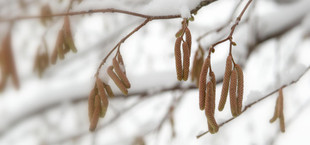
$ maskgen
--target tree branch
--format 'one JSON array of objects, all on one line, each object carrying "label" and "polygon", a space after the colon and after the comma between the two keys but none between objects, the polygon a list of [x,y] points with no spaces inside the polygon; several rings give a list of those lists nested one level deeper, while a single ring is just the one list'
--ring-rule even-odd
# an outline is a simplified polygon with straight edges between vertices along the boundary
[{"label": "tree branch", "polygon": [[[138,13],[130,11],[122,10],[120,9],[108,8],[106,9],[97,9],[84,11],[70,12],[61,13],[49,15],[44,15],[26,16],[19,16],[14,18],[8,19],[0,19],[0,22],[9,22],[21,20],[32,19],[37,19],[47,17],[52,17],[69,16],[80,15],[98,13],[119,13],[134,16],[143,18],[156,20],[159,19],[169,19],[180,18],[181,16],[180,14],[170,15],[155,16]],[[218,0],[203,0],[205,1],[201,1],[195,8],[191,10],[191,13],[197,13],[201,8],[210,4]]]},{"label": "tree branch", "polygon": [[[220,127],[226,124],[227,123],[228,123],[241,115],[246,111],[247,111],[247,109],[258,103],[274,94],[274,93],[278,92],[280,88],[285,88],[294,84],[298,82],[306,73],[307,72],[310,70],[310,65],[297,79],[293,81],[288,84],[283,85],[277,89],[271,92],[263,97],[259,99],[254,102],[247,105],[245,107],[242,111],[240,115],[236,117],[233,117],[224,122],[220,124],[219,123],[219,127]],[[206,131],[196,136],[198,138],[202,137],[203,136],[209,132],[210,131]]]}]

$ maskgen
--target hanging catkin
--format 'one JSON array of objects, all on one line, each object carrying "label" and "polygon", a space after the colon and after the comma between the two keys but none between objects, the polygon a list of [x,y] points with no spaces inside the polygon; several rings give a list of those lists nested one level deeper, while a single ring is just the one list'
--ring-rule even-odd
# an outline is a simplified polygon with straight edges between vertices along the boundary
[{"label": "hanging catkin", "polygon": [[101,108],[100,98],[99,95],[96,95],[95,98],[95,105],[94,105],[95,107],[94,112],[92,116],[92,118],[90,123],[90,127],[89,129],[90,131],[94,131],[97,125],[99,119]]},{"label": "hanging catkin", "polygon": [[189,47],[187,42],[185,42],[182,44],[183,50],[183,79],[185,82],[188,78],[189,71],[190,59],[190,52]]},{"label": "hanging catkin", "polygon": [[89,120],[91,121],[95,108],[95,100],[96,92],[96,88],[94,87],[91,91],[89,96],[88,99],[88,112]]},{"label": "hanging catkin", "polygon": [[114,94],[110,86],[106,84],[104,84],[106,91],[107,92],[109,97],[114,97]]},{"label": "hanging catkin", "polygon": [[206,93],[205,95],[206,87],[206,80],[208,79],[206,79],[209,67],[210,67],[210,57],[209,58],[208,56],[204,62],[200,75],[199,84],[199,105],[201,110],[204,110],[205,108],[205,99]]},{"label": "hanging catkin", "polygon": [[270,119],[270,123],[273,123],[279,116],[279,96],[276,100],[276,102],[274,114],[272,118]]},{"label": "hanging catkin", "polygon": [[237,71],[238,81],[237,97],[237,113],[240,114],[241,114],[242,107],[243,97],[243,90],[244,86],[243,75],[242,67],[241,69],[240,65],[236,64],[235,67]]},{"label": "hanging catkin", "polygon": [[189,30],[187,26],[185,29],[186,38],[186,42],[188,46],[189,50],[189,55],[191,55],[191,51],[192,39],[190,30]]},{"label": "hanging catkin", "polygon": [[270,119],[270,123],[273,123],[278,117],[280,121],[280,128],[281,132],[283,132],[284,134],[285,130],[285,122],[283,110],[283,88],[280,88],[279,91],[279,95],[277,99],[274,113],[273,117]]},{"label": "hanging catkin", "polygon": [[215,103],[215,95],[213,89],[213,84],[211,81],[207,83],[206,95],[205,106],[205,112],[208,122],[208,123],[212,129],[211,128],[210,133],[214,134],[215,133],[218,131],[218,126],[214,117]]},{"label": "hanging catkin", "polygon": [[280,128],[281,132],[285,132],[285,123],[283,111],[283,92],[282,87],[279,91],[279,114],[280,124]]},{"label": "hanging catkin", "polygon": [[107,94],[106,94],[104,85],[100,80],[98,77],[96,81],[96,87],[97,85],[99,95],[101,99],[102,105],[101,103],[101,108],[100,117],[104,117],[106,113],[108,105],[108,103]]},{"label": "hanging catkin", "polygon": [[199,80],[200,74],[204,60],[204,52],[201,46],[198,46],[200,47],[196,50],[193,63],[191,73],[191,81],[194,81],[192,82],[196,81],[196,85],[198,88],[199,84]]},{"label": "hanging catkin", "polygon": [[224,76],[222,89],[221,96],[218,108],[219,111],[222,111],[224,108],[226,101],[228,93],[229,84],[231,72],[232,70],[232,58],[230,54],[227,58],[226,63],[225,72]]},{"label": "hanging catkin", "polygon": [[121,91],[122,91],[123,94],[126,95],[128,94],[128,91],[126,87],[125,86],[117,76],[113,70],[113,66],[109,66],[111,67],[108,67],[107,72],[110,77]]},{"label": "hanging catkin", "polygon": [[175,45],[175,62],[176,64],[177,78],[180,82],[181,81],[183,77],[182,66],[181,50],[180,50],[182,38],[180,37],[179,36],[176,40]]},{"label": "hanging catkin", "polygon": [[131,85],[125,73],[121,70],[119,62],[117,62],[116,58],[113,58],[113,66],[115,71],[117,75],[121,80],[121,81],[125,86],[126,88],[130,88],[131,86]]},{"label": "hanging catkin", "polygon": [[63,27],[64,31],[63,31],[65,46],[66,46],[70,49],[67,50],[70,50],[75,53],[77,52],[77,50],[74,43],[72,35],[70,22],[69,17],[70,16],[65,16],[64,19],[64,23]]},{"label": "hanging catkin", "polygon": [[213,90],[216,97],[216,78],[214,72],[211,70],[209,74],[210,74],[211,81],[213,85]]},{"label": "hanging catkin", "polygon": [[234,117],[236,117],[238,113],[237,112],[237,102],[236,97],[237,81],[237,71],[238,70],[234,69],[231,74],[230,87],[230,91],[229,89],[230,95],[230,100],[231,112]]}]

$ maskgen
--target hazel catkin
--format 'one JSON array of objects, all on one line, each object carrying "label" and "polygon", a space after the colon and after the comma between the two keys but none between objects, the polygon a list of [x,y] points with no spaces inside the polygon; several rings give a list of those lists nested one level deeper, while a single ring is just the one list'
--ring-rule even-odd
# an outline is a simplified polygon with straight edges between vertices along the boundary
[{"label": "hazel catkin", "polygon": [[126,87],[125,86],[117,76],[113,70],[113,66],[109,66],[111,67],[108,67],[107,72],[110,77],[121,91],[122,91],[123,94],[126,95],[128,94],[128,91]]},{"label": "hazel catkin", "polygon": [[210,56],[209,58],[208,56],[204,62],[200,75],[199,80],[199,105],[201,110],[204,110],[205,108],[205,99],[206,93],[205,95],[206,87],[206,83],[208,70],[210,66]]},{"label": "hazel catkin", "polygon": [[227,98],[229,85],[231,72],[232,70],[232,59],[231,55],[229,55],[226,60],[226,64],[224,76],[222,89],[221,96],[218,108],[219,111],[222,111],[224,108]]},{"label": "hazel catkin", "polygon": [[175,62],[176,64],[177,78],[180,82],[181,81],[183,77],[182,66],[181,50],[180,50],[182,38],[180,37],[179,36],[176,40],[175,45]]},{"label": "hazel catkin", "polygon": [[90,131],[94,131],[97,125],[99,119],[101,108],[100,99],[99,95],[96,95],[95,98],[95,107],[94,112],[92,116],[92,118],[90,123],[90,127],[89,129]]},{"label": "hazel catkin", "polygon": [[236,117],[238,115],[237,110],[237,102],[236,97],[237,81],[237,73],[236,69],[234,69],[231,74],[230,85],[230,91],[229,89],[230,96],[230,100],[231,112],[234,117]]},{"label": "hazel catkin", "polygon": [[187,43],[188,42],[184,42],[182,45],[183,49],[183,79],[185,82],[188,78],[189,71],[190,59],[190,52],[189,47]]},{"label": "hazel catkin", "polygon": [[237,71],[238,81],[237,89],[238,87],[237,92],[237,113],[240,114],[241,114],[242,107],[243,97],[243,90],[244,86],[243,75],[242,67],[241,69],[240,65],[236,64],[235,67]]}]

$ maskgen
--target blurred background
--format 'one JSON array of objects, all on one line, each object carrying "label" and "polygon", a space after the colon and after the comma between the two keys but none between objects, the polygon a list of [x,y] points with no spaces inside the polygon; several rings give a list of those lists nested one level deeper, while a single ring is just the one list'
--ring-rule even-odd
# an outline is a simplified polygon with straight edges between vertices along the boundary
[{"label": "blurred background", "polygon": [[[168,15],[185,13],[198,6],[201,0],[9,0],[0,0],[0,91],[0,145],[168,145],[198,145],[202,144],[223,145],[287,145],[296,144],[303,145],[310,144],[307,132],[310,128],[310,72],[306,71],[310,63],[310,0],[253,0],[242,19],[233,36],[237,46],[233,47],[233,59],[244,68],[244,107],[284,85],[301,77],[299,81],[284,88],[284,112],[286,127],[286,133],[280,133],[278,120],[270,125],[269,120],[273,117],[277,93],[257,103],[233,120],[222,126],[217,134],[207,134],[197,139],[196,136],[208,130],[207,120],[204,111],[200,111],[198,103],[198,89],[193,81],[179,82],[176,78],[174,54],[175,33],[181,28],[181,18],[151,21],[128,39],[121,46],[121,53],[124,59],[127,75],[131,83],[128,96],[123,96],[113,82],[109,81],[116,96],[109,99],[109,105],[106,117],[100,119],[95,132],[89,132],[88,105],[87,101],[89,93],[94,85],[94,76],[101,61],[119,41],[144,21],[143,18],[116,13],[93,13],[70,16],[72,36],[78,52],[68,52],[63,60],[58,60],[53,66],[50,61],[54,50],[58,33],[64,22],[64,17],[41,18],[28,16],[35,16],[92,10],[97,9],[114,8],[152,15]],[[212,44],[228,36],[232,25],[248,1],[244,0],[219,0],[200,9],[189,26],[192,36],[191,62],[199,44],[206,50]],[[218,81],[216,99],[217,105],[219,101],[226,59],[230,43],[224,43],[217,46],[212,56],[212,67]],[[219,124],[231,118],[229,102],[221,113],[217,109],[214,116]],[[42,65],[37,65],[39,55],[41,59]]]}]

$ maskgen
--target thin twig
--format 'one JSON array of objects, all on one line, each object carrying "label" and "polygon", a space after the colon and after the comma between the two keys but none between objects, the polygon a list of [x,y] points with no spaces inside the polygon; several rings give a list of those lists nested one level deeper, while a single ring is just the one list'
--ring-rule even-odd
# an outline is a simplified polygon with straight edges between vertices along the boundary
[{"label": "thin twig", "polygon": [[102,61],[99,66],[98,68],[95,76],[98,77],[99,73],[100,70],[103,65],[104,65],[108,58],[114,51],[115,50],[123,43],[132,35],[139,30],[150,21],[153,20],[148,18],[145,21],[137,27],[131,32],[122,39],[118,43],[107,55]]},{"label": "thin twig", "polygon": [[[310,65],[297,79],[293,81],[288,84],[283,85],[277,89],[271,92],[263,97],[259,99],[254,102],[247,105],[245,107],[242,111],[240,115],[238,117],[241,115],[242,114],[249,108],[265,99],[271,96],[275,93],[279,91],[280,88],[285,88],[294,84],[298,82],[306,73],[307,72],[310,70]],[[219,127],[220,127],[226,124],[227,123],[228,123],[236,118],[237,118],[237,117],[233,117],[224,122],[219,125]],[[196,136],[198,138],[199,138],[208,133],[210,131],[206,131]]]},{"label": "thin twig", "polygon": [[[232,47],[234,44],[233,39],[233,35],[235,31],[235,30],[242,18],[245,12],[253,0],[249,0],[239,15],[236,19],[235,23],[234,24],[231,28],[231,31],[227,38],[224,39],[217,42],[210,46],[212,47],[209,48],[213,48],[208,50],[211,50],[216,46],[227,41],[230,41],[230,54],[231,52]],[[209,56],[211,53],[211,51],[209,51]]]}]

